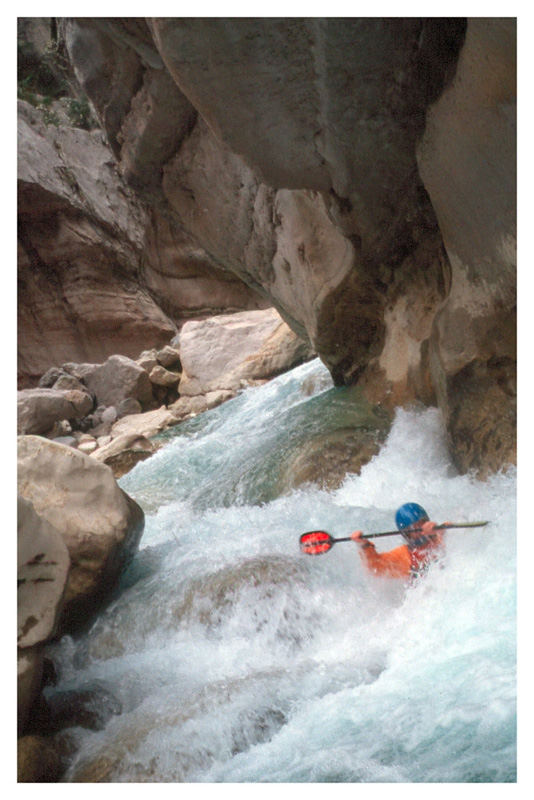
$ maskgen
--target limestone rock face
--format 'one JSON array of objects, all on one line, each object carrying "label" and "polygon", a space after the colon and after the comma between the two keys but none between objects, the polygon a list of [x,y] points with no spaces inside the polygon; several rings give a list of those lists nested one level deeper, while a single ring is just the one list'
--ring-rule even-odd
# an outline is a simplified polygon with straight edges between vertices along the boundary
[{"label": "limestone rock face", "polygon": [[144,514],[138,505],[118,487],[110,469],[80,452],[37,436],[19,436],[18,441],[18,491],[21,496],[31,502],[36,513],[59,531],[68,550],[71,564],[64,600],[64,608],[61,620],[61,631],[69,630],[88,619],[113,586],[121,570],[136,550],[144,525]]},{"label": "limestone rock face", "polygon": [[138,273],[148,216],[131,191],[121,189],[109,149],[103,142],[101,132],[44,125],[37,109],[19,100],[19,320],[19,383],[28,385],[51,365],[68,361],[100,361],[115,351],[133,355],[140,351],[147,339],[163,345],[172,336],[176,326],[139,286]]},{"label": "limestone rock face", "polygon": [[[234,276],[222,271],[176,220],[169,220],[165,210],[151,199],[150,212],[124,180],[101,131],[88,131],[64,125],[46,124],[43,113],[21,99],[18,109],[18,214],[19,222],[18,245],[18,372],[19,388],[31,387],[51,365],[68,361],[102,361],[114,352],[134,357],[148,344],[158,347],[168,342],[176,331],[176,321],[211,313],[268,305]],[[161,128],[148,125],[149,147],[134,136],[135,126],[126,129],[131,136],[125,150],[138,147],[144,163],[122,167],[127,177],[138,185],[160,181],[160,168],[153,160],[168,155],[169,143],[160,143]],[[158,94],[157,115],[167,118],[171,105]],[[164,82],[174,85],[171,79],[162,72]],[[168,131],[172,130],[173,120],[168,118]],[[128,73],[128,57],[123,69]]]},{"label": "limestone rock face", "polygon": [[[414,18],[240,19],[63,19],[59,26],[72,65],[104,128],[134,216],[143,220],[133,237],[116,234],[121,244],[113,259],[96,259],[106,274],[132,278],[172,322],[273,305],[287,324],[320,355],[338,385],[359,384],[368,398],[390,408],[417,400],[443,408],[455,460],[462,470],[513,461],[513,442],[490,445],[472,426],[469,456],[461,441],[465,428],[455,392],[459,384],[473,397],[494,380],[494,403],[480,412],[485,422],[496,412],[495,430],[514,429],[515,397],[510,377],[515,357],[515,20]],[[72,208],[80,215],[80,199],[68,198],[68,226],[65,208],[65,185],[60,191],[22,176],[25,222],[47,219],[46,225],[23,227],[21,263],[27,287],[33,287],[39,274],[42,294],[66,280],[60,269],[65,260],[42,255],[56,250],[73,229]],[[84,210],[82,244],[94,239],[95,218],[107,237],[116,228]],[[65,184],[73,177],[57,161],[63,145],[60,141],[49,161]],[[43,279],[36,255],[46,264],[53,263],[56,282]],[[45,317],[35,301],[22,321]],[[159,346],[154,337],[136,350]],[[24,357],[38,347],[39,331]],[[41,328],[52,329],[50,313]]]},{"label": "limestone rock face", "polygon": [[420,170],[437,215],[451,269],[450,288],[433,326],[431,353],[434,383],[440,404],[445,411],[456,461],[461,470],[478,469],[493,471],[498,465],[515,462],[516,265],[516,136],[515,132],[516,86],[516,22],[511,19],[497,20],[475,19],[469,21],[465,44],[459,58],[455,79],[428,113],[426,130],[418,152]]}]

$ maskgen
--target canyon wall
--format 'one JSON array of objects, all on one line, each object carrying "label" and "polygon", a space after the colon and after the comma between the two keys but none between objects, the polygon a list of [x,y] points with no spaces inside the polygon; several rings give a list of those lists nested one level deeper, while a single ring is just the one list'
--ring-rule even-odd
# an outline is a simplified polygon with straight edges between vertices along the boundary
[{"label": "canyon wall", "polygon": [[[82,169],[58,132],[46,162],[55,179],[28,174],[37,142],[19,152],[21,211],[20,368],[27,377],[35,374],[55,333],[67,349],[83,346],[93,351],[113,342],[114,352],[125,352],[137,335],[161,341],[190,316],[273,305],[299,336],[309,340],[339,385],[358,383],[370,399],[389,408],[409,402],[437,403],[444,413],[456,466],[484,474],[515,462],[515,201],[515,19],[347,19],[69,18],[56,21],[57,41],[77,84],[89,98],[102,130],[83,132],[108,152],[87,172],[108,203],[88,202]],[[85,302],[74,302],[75,290],[88,286]],[[36,122],[30,136],[40,135]]]}]

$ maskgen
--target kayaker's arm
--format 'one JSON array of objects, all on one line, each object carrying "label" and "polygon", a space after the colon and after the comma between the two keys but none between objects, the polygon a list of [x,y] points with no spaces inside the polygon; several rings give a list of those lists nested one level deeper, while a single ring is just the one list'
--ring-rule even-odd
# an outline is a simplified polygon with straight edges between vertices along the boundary
[{"label": "kayaker's arm", "polygon": [[358,545],[361,558],[368,569],[375,574],[389,577],[400,578],[405,578],[410,576],[411,566],[411,561],[408,549],[406,545],[402,545],[388,552],[382,553],[378,553],[374,545],[363,537],[362,531],[356,531],[351,534],[351,539]]}]

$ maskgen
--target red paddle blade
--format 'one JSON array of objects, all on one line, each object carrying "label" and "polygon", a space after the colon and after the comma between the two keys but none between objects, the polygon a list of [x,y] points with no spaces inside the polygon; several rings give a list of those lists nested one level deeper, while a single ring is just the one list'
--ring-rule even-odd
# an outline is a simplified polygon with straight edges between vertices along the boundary
[{"label": "red paddle blade", "polygon": [[325,553],[330,550],[334,542],[333,538],[326,531],[313,531],[302,534],[300,537],[300,548],[303,553],[314,555]]}]

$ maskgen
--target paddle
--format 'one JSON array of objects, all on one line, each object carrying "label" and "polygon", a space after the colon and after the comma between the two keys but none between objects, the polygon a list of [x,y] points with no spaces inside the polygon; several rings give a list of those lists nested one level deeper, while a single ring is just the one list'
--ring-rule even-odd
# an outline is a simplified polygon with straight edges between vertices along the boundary
[{"label": "paddle", "polygon": [[[324,553],[328,551],[338,542],[351,541],[351,537],[333,538],[330,534],[325,531],[318,530],[308,532],[301,535],[299,540],[300,544],[300,548],[303,553],[311,555],[316,555]],[[453,523],[444,523],[436,526],[436,529],[478,527],[487,525],[489,521],[482,521],[478,522],[468,522],[459,524]],[[400,530],[366,534],[361,537],[365,539],[396,535],[402,535]],[[423,528],[412,528],[411,532],[421,531]]]}]

